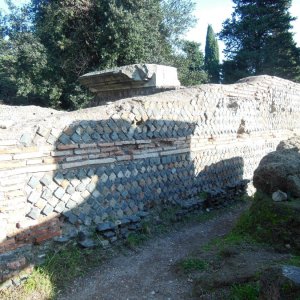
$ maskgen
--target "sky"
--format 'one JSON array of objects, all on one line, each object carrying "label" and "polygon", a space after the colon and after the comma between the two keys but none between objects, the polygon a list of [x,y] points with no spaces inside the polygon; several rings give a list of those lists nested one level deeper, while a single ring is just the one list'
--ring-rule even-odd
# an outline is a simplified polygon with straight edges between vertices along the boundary
[{"label": "sky", "polygon": [[[192,40],[201,43],[201,49],[204,51],[206,35],[206,32],[208,24],[211,24],[214,31],[216,33],[220,32],[222,28],[222,24],[226,19],[230,17],[233,11],[233,2],[230,0],[196,0],[197,5],[196,8],[195,15],[198,21],[197,24],[186,36],[188,40]],[[290,10],[291,16],[299,18],[291,24],[293,25],[294,39],[297,43],[297,46],[300,47],[300,0],[292,0],[292,6]],[[223,60],[222,50],[224,49],[224,44],[219,40],[220,56]]]},{"label": "sky", "polygon": [[[197,5],[194,13],[198,21],[196,26],[190,31],[186,34],[186,39],[195,41],[201,43],[201,49],[204,51],[206,35],[206,32],[208,24],[211,24],[215,33],[218,33],[222,28],[222,24],[225,20],[231,16],[233,4],[232,0],[195,0]],[[290,10],[291,15],[298,18],[297,20],[292,23],[293,27],[293,32],[295,33],[294,38],[297,43],[298,47],[300,47],[300,0],[292,0],[292,6]],[[219,40],[220,56],[223,60],[222,50],[224,49],[224,44]],[[27,2],[30,0],[14,0],[13,2],[16,4],[22,4]],[[6,6],[5,4],[5,0],[0,0],[0,8],[5,10]]]}]

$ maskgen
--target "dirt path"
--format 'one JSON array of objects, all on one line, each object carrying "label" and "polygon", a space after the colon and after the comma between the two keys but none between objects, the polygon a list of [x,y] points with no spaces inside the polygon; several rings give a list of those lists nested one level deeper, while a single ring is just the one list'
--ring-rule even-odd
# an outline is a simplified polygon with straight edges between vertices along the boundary
[{"label": "dirt path", "polygon": [[192,289],[192,283],[188,282],[185,278],[180,278],[173,272],[172,267],[176,262],[197,250],[210,240],[228,233],[243,209],[241,208],[236,208],[229,212],[228,210],[219,216],[213,219],[200,224],[187,226],[178,231],[172,232],[159,238],[150,240],[136,251],[132,251],[128,254],[118,256],[107,262],[92,273],[85,277],[75,280],[71,285],[68,291],[58,297],[59,300],[73,300],[96,299],[113,300],[158,299],[193,299],[190,294]]}]

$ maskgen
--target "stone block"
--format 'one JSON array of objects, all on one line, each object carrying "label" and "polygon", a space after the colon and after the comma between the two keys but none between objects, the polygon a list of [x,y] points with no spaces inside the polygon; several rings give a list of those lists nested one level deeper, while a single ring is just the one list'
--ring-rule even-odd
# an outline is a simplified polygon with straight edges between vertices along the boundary
[{"label": "stone block", "polygon": [[49,187],[51,185],[52,181],[52,177],[50,175],[46,175],[42,177],[40,181],[43,185]]},{"label": "stone block", "polygon": [[53,207],[50,205],[46,205],[43,209],[42,213],[47,216],[53,212]]},{"label": "stone block", "polygon": [[29,217],[34,220],[37,220],[40,216],[41,210],[39,208],[35,207],[34,208],[33,207],[29,213],[28,212],[28,217]]},{"label": "stone block", "polygon": [[54,194],[54,196],[60,200],[61,200],[65,193],[65,190],[63,188],[59,187],[60,188],[57,188],[53,194]]},{"label": "stone block", "polygon": [[39,184],[39,179],[38,179],[34,176],[32,176],[29,181],[28,184],[32,189],[35,189]]},{"label": "stone block", "polygon": [[40,194],[40,193],[33,191],[29,196],[27,199],[28,201],[29,202],[33,204],[37,202],[39,199],[41,195]]},{"label": "stone block", "polygon": [[96,229],[97,229],[97,231],[102,233],[102,232],[115,230],[115,225],[111,222],[104,222],[106,223],[99,224]]},{"label": "stone block", "polygon": [[21,141],[19,142],[25,146],[29,146],[31,144],[32,140],[32,135],[29,133],[25,133],[21,136],[20,140]]},{"label": "stone block", "polygon": [[55,206],[54,211],[58,213],[62,213],[64,211],[65,207],[65,203],[64,203],[61,201]]}]

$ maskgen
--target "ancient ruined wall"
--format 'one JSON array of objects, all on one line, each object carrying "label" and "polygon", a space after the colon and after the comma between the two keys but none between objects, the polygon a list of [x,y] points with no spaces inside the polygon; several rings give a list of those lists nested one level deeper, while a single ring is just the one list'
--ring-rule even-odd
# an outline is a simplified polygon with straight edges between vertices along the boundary
[{"label": "ancient ruined wall", "polygon": [[196,201],[201,191],[215,191],[239,184],[242,179],[251,179],[254,170],[263,156],[274,150],[280,141],[300,132],[300,85],[274,77],[261,76],[256,78],[248,78],[235,85],[208,85],[119,101],[110,105],[65,113],[31,107],[18,109],[3,107],[0,122],[0,281],[4,281],[28,265],[34,245],[61,235],[73,236],[83,228],[99,225],[105,231],[111,229],[105,237],[112,241],[116,239],[118,234],[127,233],[153,204],[165,202],[182,203]]}]

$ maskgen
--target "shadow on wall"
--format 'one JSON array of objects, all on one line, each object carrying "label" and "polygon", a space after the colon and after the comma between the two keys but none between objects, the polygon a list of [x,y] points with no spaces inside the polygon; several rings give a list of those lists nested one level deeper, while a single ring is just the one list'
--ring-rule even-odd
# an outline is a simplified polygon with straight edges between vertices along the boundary
[{"label": "shadow on wall", "polygon": [[[201,192],[210,193],[205,205],[220,205],[219,200],[229,200],[226,192],[242,184],[244,164],[242,157],[234,157],[215,162],[207,153],[191,149],[191,139],[196,127],[194,123],[164,120],[148,120],[144,122],[132,123],[125,120],[109,120],[100,121],[86,120],[74,123],[63,131],[55,143],[57,149],[54,154],[58,169],[53,173],[35,174],[29,178],[26,188],[31,209],[27,217],[34,220],[38,220],[39,224],[33,227],[20,229],[18,234],[10,237],[3,243],[14,245],[1,263],[0,281],[5,281],[27,266],[32,257],[32,244],[39,244],[63,233],[64,238],[76,237],[79,231],[85,232],[98,226],[104,238],[112,242],[119,238],[126,238],[129,231],[137,229],[139,222],[153,206],[163,203],[180,204],[183,208],[199,204]],[[0,245],[0,249],[9,249],[4,245]],[[214,195],[224,195],[219,198]]]}]

